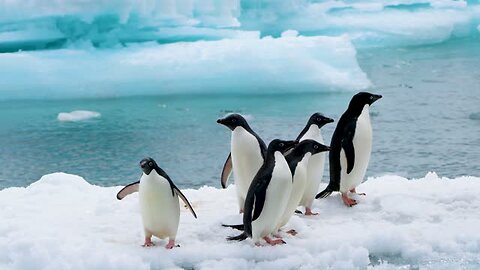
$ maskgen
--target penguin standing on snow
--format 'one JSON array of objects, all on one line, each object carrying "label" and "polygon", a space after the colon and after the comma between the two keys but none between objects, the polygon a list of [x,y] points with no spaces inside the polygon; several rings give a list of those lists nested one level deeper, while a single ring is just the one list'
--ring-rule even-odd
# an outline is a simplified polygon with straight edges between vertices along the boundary
[{"label": "penguin standing on snow", "polygon": [[143,172],[140,181],[128,185],[118,192],[117,199],[120,200],[130,194],[139,191],[140,208],[145,234],[145,238],[144,247],[154,246],[151,240],[152,235],[162,239],[168,237],[169,241],[165,248],[172,249],[175,245],[175,239],[178,228],[180,214],[179,197],[182,199],[195,218],[197,218],[196,214],[187,199],[172,181],[169,177],[157,164],[152,158],[145,158],[140,162],[140,166]]},{"label": "penguin standing on snow", "polygon": [[[305,215],[315,215],[318,213],[313,213],[311,210],[314,198],[318,191],[320,183],[322,179],[324,171],[325,157],[326,157],[325,153],[319,153],[319,154],[312,156],[308,162],[307,169],[307,181],[299,206],[305,206]],[[324,143],[320,128],[326,124],[334,122],[333,119],[326,117],[319,113],[314,113],[309,119],[306,125],[297,138],[298,142],[309,139],[314,140],[323,145]]]},{"label": "penguin standing on snow", "polygon": [[250,127],[244,117],[238,114],[231,114],[222,119],[218,119],[217,123],[224,125],[232,131],[231,142],[231,151],[224,165],[221,176],[221,183],[223,188],[226,188],[226,185],[232,171],[233,170],[235,180],[238,203],[240,209],[240,213],[243,213],[243,210],[247,193],[250,185],[257,172],[263,164],[267,147],[263,141]]},{"label": "penguin standing on snow", "polygon": [[350,207],[357,204],[356,200],[352,199],[348,197],[348,192],[356,193],[356,187],[362,182],[366,172],[371,154],[372,140],[372,129],[370,119],[369,110],[370,106],[383,96],[365,92],[361,92],[353,96],[347,109],[341,117],[333,134],[331,144],[331,150],[329,155],[330,175],[330,181],[325,190],[317,194],[316,198],[324,198],[330,195],[334,191],[340,191],[342,195],[342,199],[345,204]]},{"label": "penguin standing on snow", "polygon": [[[313,140],[308,139],[299,143],[286,157],[286,159],[293,177],[293,187],[285,210],[277,226],[277,230],[284,226],[290,219],[303,196],[307,182],[308,164],[313,157],[322,152],[331,150],[330,148]],[[293,235],[297,234],[293,229],[287,232]]]},{"label": "penguin standing on snow", "polygon": [[283,153],[294,146],[298,142],[294,141],[284,141],[276,139],[269,144],[267,150],[265,160],[252,182],[247,193],[245,204],[245,210],[243,217],[244,232],[238,236],[226,238],[229,240],[236,240],[241,241],[251,236],[256,245],[260,245],[260,239],[264,239],[268,244],[273,245],[284,243],[282,239],[273,240],[269,236],[274,233],[277,225],[280,221],[280,219],[284,212],[292,190],[292,174]]}]

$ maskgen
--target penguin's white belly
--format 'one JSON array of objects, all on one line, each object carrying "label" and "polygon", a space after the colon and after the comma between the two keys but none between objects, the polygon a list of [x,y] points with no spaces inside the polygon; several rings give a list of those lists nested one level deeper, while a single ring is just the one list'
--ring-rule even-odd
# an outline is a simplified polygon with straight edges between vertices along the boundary
[{"label": "penguin's white belly", "polygon": [[237,192],[237,195],[244,200],[248,191],[248,189],[253,179],[263,163],[263,159],[258,141],[255,136],[254,136],[244,129],[238,126],[232,133],[231,149],[233,170]]},{"label": "penguin's white belly", "polygon": [[[315,197],[318,192],[319,186],[323,177],[326,154],[322,152],[315,155],[310,158],[308,162],[307,169],[307,180],[305,190],[299,205],[307,207],[311,207]],[[308,139],[316,140],[319,143],[324,144],[324,141],[320,131],[317,126],[310,128],[301,139],[301,141]]]},{"label": "penguin's white belly", "polygon": [[297,164],[293,181],[292,190],[287,204],[284,212],[277,227],[277,230],[287,224],[291,217],[294,213],[302,198],[305,191],[306,184],[307,180],[307,165],[309,161],[304,159]]},{"label": "penguin's white belly", "polygon": [[139,190],[140,208],[145,231],[159,238],[163,238],[170,237],[171,239],[175,239],[178,227],[180,213],[178,196],[175,193],[172,197],[172,191],[169,182],[161,176],[156,177],[151,174],[157,174],[153,171],[149,174],[153,176],[146,176],[141,179]]},{"label": "penguin's white belly", "polygon": [[364,112],[358,119],[353,140],[355,155],[354,167],[348,175],[346,171],[347,163],[345,153],[342,147],[340,155],[341,172],[340,191],[342,192],[346,192],[356,187],[362,183],[369,163],[372,146],[372,131],[367,109],[367,114],[365,118]]},{"label": "penguin's white belly", "polygon": [[288,165],[283,157],[277,159],[277,153],[281,155],[278,151],[276,154],[276,162],[271,181],[267,187],[264,206],[258,218],[252,222],[252,239],[256,241],[274,232],[285,210],[292,188],[292,176]]}]

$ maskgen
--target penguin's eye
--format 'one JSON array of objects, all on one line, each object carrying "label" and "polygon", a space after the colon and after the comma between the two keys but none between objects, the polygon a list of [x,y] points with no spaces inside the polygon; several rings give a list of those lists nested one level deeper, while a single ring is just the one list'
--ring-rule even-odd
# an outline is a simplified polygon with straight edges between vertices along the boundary
[{"label": "penguin's eye", "polygon": [[370,100],[373,100],[375,98],[372,96],[370,96]]},{"label": "penguin's eye", "polygon": [[317,118],[317,121],[320,122],[321,120],[321,118]]},{"label": "penguin's eye", "polygon": [[236,121],[236,119],[232,119],[232,122],[235,123]]},{"label": "penguin's eye", "polygon": [[284,143],[280,143],[279,145],[280,147],[284,147]]},{"label": "penguin's eye", "polygon": [[150,161],[148,164],[150,167],[153,167],[153,162]]},{"label": "penguin's eye", "polygon": [[314,149],[318,149],[318,145],[314,145]]}]

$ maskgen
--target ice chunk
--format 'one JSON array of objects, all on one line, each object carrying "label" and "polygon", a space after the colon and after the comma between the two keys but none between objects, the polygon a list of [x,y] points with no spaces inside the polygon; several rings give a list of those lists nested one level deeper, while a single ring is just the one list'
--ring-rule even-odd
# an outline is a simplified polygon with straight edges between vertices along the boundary
[{"label": "ice chunk", "polygon": [[82,121],[94,118],[100,117],[102,115],[101,114],[97,112],[81,110],[76,110],[78,111],[73,111],[68,113],[66,112],[62,112],[58,114],[57,119],[62,122],[73,122]]},{"label": "ice chunk", "polygon": [[178,93],[249,93],[268,92],[272,93],[291,92],[322,92],[339,90],[356,90],[370,86],[370,82],[357,63],[355,49],[347,36],[335,37],[296,37],[290,36],[279,38],[252,38],[220,40],[220,41],[177,43],[161,45],[151,44],[114,50],[74,50],[70,49],[0,54],[0,73],[4,75],[1,82],[5,86],[1,98],[5,99],[18,98],[45,98],[86,97]]}]

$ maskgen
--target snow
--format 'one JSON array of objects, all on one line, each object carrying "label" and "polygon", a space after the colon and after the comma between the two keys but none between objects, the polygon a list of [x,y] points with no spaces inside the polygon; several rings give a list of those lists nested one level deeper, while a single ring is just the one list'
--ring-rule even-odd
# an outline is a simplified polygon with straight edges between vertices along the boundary
[{"label": "snow", "polygon": [[58,121],[65,122],[73,122],[82,121],[94,118],[100,117],[101,115],[100,113],[92,111],[78,110],[66,113],[68,112],[63,112],[59,113],[57,117]]},{"label": "snow", "polygon": [[240,220],[233,185],[224,190],[206,186],[196,190],[189,189],[183,190],[198,214],[197,220],[182,206],[179,232],[176,240],[182,247],[169,251],[163,249],[164,241],[156,239],[157,247],[142,249],[143,235],[138,204],[138,194],[134,194],[121,201],[116,200],[115,195],[121,187],[103,187],[91,185],[81,177],[62,173],[54,173],[43,177],[38,181],[25,188],[12,187],[0,190],[0,269],[235,269],[362,269],[367,268],[390,269],[402,269],[415,268],[428,269],[477,268],[480,264],[480,218],[478,214],[480,206],[480,178],[466,176],[453,179],[442,178],[431,172],[421,179],[408,179],[393,175],[370,178],[357,189],[362,192],[366,192],[368,196],[358,196],[359,204],[351,209],[343,205],[338,195],[315,201],[314,208],[321,215],[313,217],[294,216],[286,228],[296,228],[299,233],[296,237],[285,236],[286,245],[271,247],[255,247],[250,240],[230,243],[224,238],[239,232],[219,226],[223,222],[235,222]]},{"label": "snow", "polygon": [[[237,92],[244,93],[298,91],[309,92],[361,89],[370,86],[370,81],[358,65],[355,49],[347,36],[333,37],[323,37],[288,36],[279,38],[266,37],[262,38],[252,37],[214,41],[182,42],[161,45],[155,44],[146,44],[115,50],[64,49],[60,50],[8,53],[0,54],[0,68],[3,86],[2,99],[43,98],[59,98],[165,94],[178,93],[233,93]],[[23,80],[26,76],[30,80]]]}]

